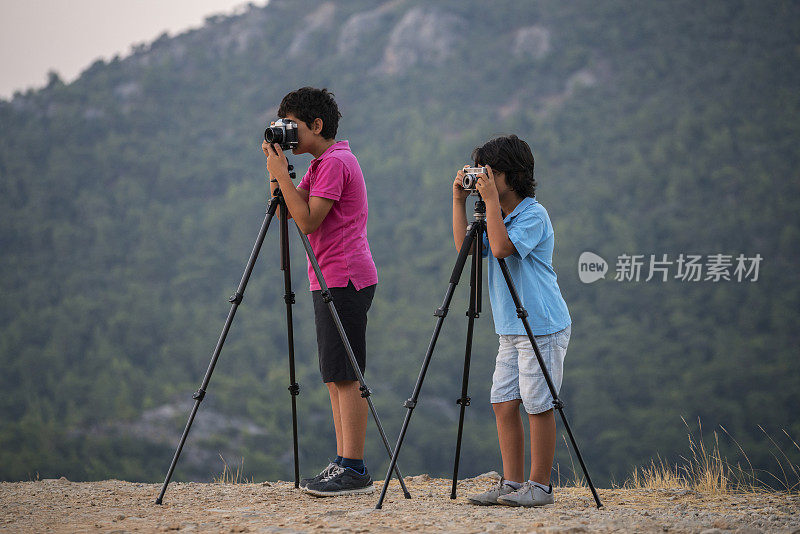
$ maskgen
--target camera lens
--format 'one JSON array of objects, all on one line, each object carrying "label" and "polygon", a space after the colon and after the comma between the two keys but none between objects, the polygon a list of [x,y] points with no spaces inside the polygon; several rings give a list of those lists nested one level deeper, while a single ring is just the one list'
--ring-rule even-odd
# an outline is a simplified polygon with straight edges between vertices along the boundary
[{"label": "camera lens", "polygon": [[265,140],[270,143],[283,143],[283,128],[271,127],[265,130]]}]

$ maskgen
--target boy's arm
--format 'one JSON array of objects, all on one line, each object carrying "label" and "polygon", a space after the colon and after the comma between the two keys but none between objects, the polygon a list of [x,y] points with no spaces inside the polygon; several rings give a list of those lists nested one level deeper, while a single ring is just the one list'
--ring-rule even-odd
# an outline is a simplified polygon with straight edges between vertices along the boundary
[{"label": "boy's arm", "polygon": [[467,220],[465,204],[465,200],[469,197],[469,192],[463,189],[461,185],[461,181],[463,177],[463,170],[459,170],[453,184],[453,234],[456,250],[460,252],[464,240],[466,236]]},{"label": "boy's arm", "polygon": [[306,234],[313,233],[319,226],[327,215],[333,205],[334,200],[315,196],[309,196],[308,192],[295,186],[291,180],[288,169],[288,163],[285,156],[279,147],[265,143],[268,154],[267,165],[270,177],[276,179],[282,191],[289,212],[302,232]]},{"label": "boy's arm", "polygon": [[[274,196],[274,193],[278,186],[277,180],[270,177],[268,178],[270,189],[270,196]],[[297,187],[296,189],[303,199],[308,203],[309,196],[309,192],[303,188]],[[290,219],[292,218],[291,212],[287,213],[287,218]],[[279,217],[283,216],[278,209],[277,213]]]},{"label": "boy's arm", "polygon": [[499,201],[490,203],[487,199],[486,204],[486,209],[487,235],[492,253],[497,259],[509,257],[517,251],[508,234],[506,227],[503,221],[502,214],[499,203]]},{"label": "boy's arm", "polygon": [[494,183],[493,174],[491,168],[487,165],[488,175],[480,175],[477,185],[480,193],[486,205],[486,212],[487,234],[491,251],[494,257],[499,259],[509,257],[517,251],[509,236],[505,225],[503,219],[498,192]]},{"label": "boy's arm", "polygon": [[[301,210],[301,215],[295,216],[295,222],[304,234],[310,234],[317,230],[333,206],[334,200],[322,197],[312,196],[308,198],[307,204],[298,193],[299,202],[296,204],[296,208],[291,207],[287,199],[287,206],[291,213],[295,213],[295,209],[308,210],[307,212]],[[296,193],[299,190],[295,189]]]},{"label": "boy's arm", "polygon": [[454,198],[453,201],[453,236],[456,250],[460,251],[460,249],[466,236],[467,220],[464,202]]}]

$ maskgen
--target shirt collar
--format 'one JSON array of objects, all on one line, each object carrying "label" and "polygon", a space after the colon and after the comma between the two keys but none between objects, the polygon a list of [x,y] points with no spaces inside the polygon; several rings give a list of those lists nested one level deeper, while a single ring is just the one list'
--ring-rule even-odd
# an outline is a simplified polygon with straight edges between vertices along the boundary
[{"label": "shirt collar", "polygon": [[349,146],[349,142],[347,140],[343,140],[337,142],[333,144],[324,151],[319,157],[312,160],[310,165],[315,166],[333,152],[339,150],[350,150]]},{"label": "shirt collar", "polygon": [[510,222],[514,218],[518,215],[529,206],[538,202],[534,197],[524,197],[521,201],[510,214],[506,215],[504,219],[504,223]]}]

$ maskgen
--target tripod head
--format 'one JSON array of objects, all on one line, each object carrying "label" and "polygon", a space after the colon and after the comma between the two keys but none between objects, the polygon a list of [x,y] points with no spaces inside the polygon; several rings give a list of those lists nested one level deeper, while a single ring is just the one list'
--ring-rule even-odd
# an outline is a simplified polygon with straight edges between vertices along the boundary
[{"label": "tripod head", "polygon": [[[289,175],[291,180],[296,179],[296,174],[294,170],[294,166],[289,163],[288,166]],[[279,184],[274,191],[272,196],[282,197],[282,193]],[[270,182],[273,183],[278,184],[277,180],[271,177]]]},{"label": "tripod head", "polygon": [[485,203],[479,195],[475,203],[474,212],[474,216],[476,220],[482,221],[486,219],[486,207]]}]

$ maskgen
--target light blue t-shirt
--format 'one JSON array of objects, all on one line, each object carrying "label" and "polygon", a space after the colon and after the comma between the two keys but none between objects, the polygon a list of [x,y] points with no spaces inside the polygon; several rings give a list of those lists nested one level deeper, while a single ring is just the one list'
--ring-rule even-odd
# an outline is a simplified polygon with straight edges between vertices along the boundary
[{"label": "light blue t-shirt", "polygon": [[[571,324],[571,318],[557,283],[557,276],[552,267],[552,257],[554,246],[554,231],[547,211],[534,197],[525,197],[504,220],[509,237],[516,249],[515,253],[505,258],[508,268],[521,301],[528,313],[528,320],[534,335],[545,335],[560,331]],[[483,254],[488,257],[488,277],[490,298],[496,333],[503,335],[526,335],[522,321],[517,315],[517,311],[497,259],[489,253],[488,236],[484,235],[483,244]]]}]

